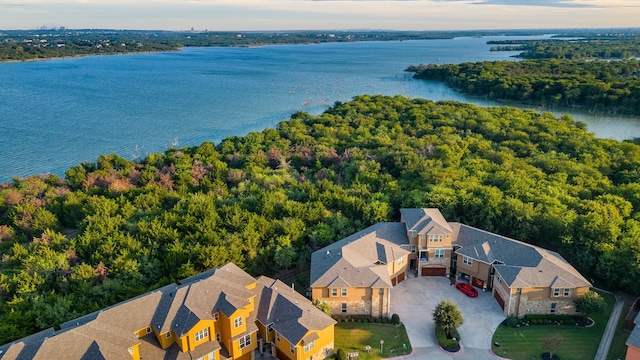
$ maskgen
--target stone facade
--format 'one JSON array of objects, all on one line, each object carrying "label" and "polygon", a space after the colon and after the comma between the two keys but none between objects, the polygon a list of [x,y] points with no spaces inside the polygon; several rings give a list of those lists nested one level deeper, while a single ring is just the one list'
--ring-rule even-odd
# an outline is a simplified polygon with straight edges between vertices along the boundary
[{"label": "stone facade", "polygon": [[[363,300],[346,300],[348,299],[334,301],[325,299],[326,303],[330,306],[332,315],[336,315],[340,316],[345,315],[371,315],[371,301]],[[342,313],[342,304],[347,303],[346,312]]]}]

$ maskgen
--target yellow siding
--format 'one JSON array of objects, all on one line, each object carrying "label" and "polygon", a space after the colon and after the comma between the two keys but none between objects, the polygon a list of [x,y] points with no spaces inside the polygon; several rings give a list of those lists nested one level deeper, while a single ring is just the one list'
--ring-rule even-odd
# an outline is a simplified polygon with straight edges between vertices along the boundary
[{"label": "yellow siding", "polygon": [[255,297],[256,296],[253,296],[249,298],[250,303],[246,306],[245,307],[245,311],[246,309],[249,313],[250,312],[254,311],[255,307],[254,301]]},{"label": "yellow siding", "polygon": [[[131,347],[129,349],[131,355],[131,359],[134,360],[140,360],[139,343],[135,345],[134,345]],[[133,350],[133,354],[131,354],[131,350]],[[146,334],[146,331],[145,332]]]},{"label": "yellow siding", "polygon": [[246,354],[250,355],[252,351],[257,348],[257,331],[250,334],[251,341],[250,339],[250,345],[246,346],[241,349],[240,346],[240,341],[239,339],[232,342],[231,346],[228,350],[232,358],[236,359],[243,358]]},{"label": "yellow siding", "polygon": [[[215,325],[213,320],[203,320],[198,323],[184,335],[182,336],[178,342],[178,344],[181,349],[181,351],[185,352],[194,350],[197,346],[208,341],[215,340],[215,331],[216,333]],[[205,328],[208,329],[208,337],[196,342],[195,338],[195,334]]]},{"label": "yellow siding", "polygon": [[[306,359],[319,353],[323,351],[324,348],[330,345],[334,342],[334,324],[325,329],[320,331],[315,332],[320,338],[314,341],[314,348],[308,352],[304,352],[304,346],[297,346],[297,353],[305,353],[298,356],[302,359]],[[310,332],[305,335],[306,336],[312,333]]]},{"label": "yellow siding", "polygon": [[[149,326],[145,327],[136,331],[135,332],[138,338],[142,337],[146,335],[151,332],[151,328],[152,327]],[[149,332],[147,332],[147,329],[149,329]]]},{"label": "yellow siding", "polygon": [[277,352],[277,357],[280,359],[289,359],[293,360],[296,359],[296,355],[291,353],[290,348],[290,343],[287,339],[282,336],[279,337],[280,341],[275,341]]},{"label": "yellow siding", "polygon": [[[175,334],[171,331],[163,333],[162,333],[157,336],[157,338],[159,342],[162,349],[165,349],[172,345],[172,344],[176,342],[176,338]],[[168,338],[167,339],[167,334],[171,334],[172,335]]]}]

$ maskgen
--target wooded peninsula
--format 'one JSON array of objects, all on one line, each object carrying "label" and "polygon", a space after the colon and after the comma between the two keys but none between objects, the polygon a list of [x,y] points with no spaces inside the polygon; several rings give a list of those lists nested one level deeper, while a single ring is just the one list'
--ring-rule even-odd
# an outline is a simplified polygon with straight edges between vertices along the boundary
[{"label": "wooded peninsula", "polygon": [[[465,93],[500,101],[510,101],[547,108],[551,107],[580,108],[594,112],[639,115],[640,109],[640,36],[620,36],[609,39],[593,38],[570,40],[525,41],[523,45],[511,45],[491,49],[506,51],[523,51],[519,56],[529,60],[519,61],[506,61],[435,65],[431,64],[407,67],[407,71],[415,72],[414,77],[420,79],[442,81],[452,88]],[[510,43],[516,40],[507,40],[499,43]]]},{"label": "wooded peninsula", "polygon": [[311,252],[375,223],[397,219],[402,207],[437,207],[449,221],[456,221],[558,251],[598,285],[640,294],[640,148],[637,144],[597,138],[569,116],[556,119],[553,115],[507,107],[486,108],[449,101],[436,102],[400,97],[360,96],[347,103],[338,103],[317,117],[301,112],[271,129],[200,146],[169,149],[134,163],[116,155],[101,155],[96,162],[80,164],[68,170],[64,180],[54,175],[17,179],[0,187],[0,343],[4,343],[231,261],[253,274],[273,274],[284,269],[308,267]]}]

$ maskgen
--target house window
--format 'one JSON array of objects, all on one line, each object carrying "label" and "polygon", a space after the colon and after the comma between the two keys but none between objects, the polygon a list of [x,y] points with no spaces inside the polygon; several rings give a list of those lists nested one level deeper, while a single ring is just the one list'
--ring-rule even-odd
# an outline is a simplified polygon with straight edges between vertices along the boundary
[{"label": "house window", "polygon": [[292,354],[295,354],[295,344],[290,344],[290,350]]},{"label": "house window", "polygon": [[341,296],[345,297],[346,295],[347,297],[347,288],[341,288]]},{"label": "house window", "polygon": [[556,303],[551,303],[551,306],[550,313],[556,313],[556,309],[557,305]]},{"label": "house window", "polygon": [[417,231],[415,230],[411,230],[411,235],[412,237],[416,237],[417,235]]},{"label": "house window", "polygon": [[554,297],[558,297],[560,294],[560,289],[558,288],[554,288],[553,291],[553,295]]},{"label": "house window", "polygon": [[132,355],[134,355],[135,351],[134,352],[134,348],[128,348],[128,352]]},{"label": "house window", "polygon": [[435,258],[444,258],[445,254],[445,250],[443,249],[436,249],[435,252]]},{"label": "house window", "polygon": [[404,257],[402,257],[397,260],[398,265],[402,265],[404,262]]},{"label": "house window", "polygon": [[563,295],[565,297],[571,296],[570,295],[570,288],[564,288]]},{"label": "house window", "polygon": [[172,334],[171,336],[171,332],[167,332],[169,333],[166,333],[166,338],[171,338]]},{"label": "house window", "polygon": [[421,240],[425,240],[426,236],[426,234],[420,234],[420,238]]},{"label": "house window", "polygon": [[273,323],[270,323],[267,327],[267,331],[270,333],[273,332]]},{"label": "house window", "polygon": [[498,283],[502,283],[502,279],[500,275],[498,275]]},{"label": "house window", "polygon": [[411,245],[411,253],[416,253],[416,245]]},{"label": "house window", "polygon": [[213,314],[213,317],[214,321],[218,321],[219,320],[219,316],[217,312]]},{"label": "house window", "polygon": [[278,342],[282,341],[280,339],[280,334],[276,332],[276,341]]},{"label": "house window", "polygon": [[249,334],[250,335],[246,335],[240,338],[239,343],[240,341],[240,349],[242,349],[250,345],[251,343],[251,335]]},{"label": "house window", "polygon": [[384,294],[384,288],[379,288],[379,294]]},{"label": "house window", "polygon": [[234,328],[238,328],[242,326],[243,324],[243,320],[241,316],[234,318]]},{"label": "house window", "polygon": [[463,256],[463,263],[470,266],[473,264],[473,259],[467,256]]},{"label": "house window", "polygon": [[430,242],[442,242],[442,235],[431,235],[430,238]]},{"label": "house window", "polygon": [[338,295],[338,290],[339,289],[335,288],[330,289],[332,290],[332,295],[333,297],[337,297]]},{"label": "house window", "polygon": [[315,348],[313,347],[315,346],[314,341],[312,341],[310,342],[304,346],[304,351],[305,353],[310,351]]},{"label": "house window", "polygon": [[347,311],[347,303],[342,303],[341,306],[341,311],[342,313],[346,313]]},{"label": "house window", "polygon": [[215,336],[216,336],[216,341],[220,342],[221,340],[221,335],[218,331]]},{"label": "house window", "polygon": [[209,334],[208,333],[208,328],[205,328],[200,331],[196,332],[194,336],[196,342],[198,342],[204,339],[208,338]]},{"label": "house window", "polygon": [[147,334],[151,333],[151,328],[149,327],[146,328],[146,332]]}]

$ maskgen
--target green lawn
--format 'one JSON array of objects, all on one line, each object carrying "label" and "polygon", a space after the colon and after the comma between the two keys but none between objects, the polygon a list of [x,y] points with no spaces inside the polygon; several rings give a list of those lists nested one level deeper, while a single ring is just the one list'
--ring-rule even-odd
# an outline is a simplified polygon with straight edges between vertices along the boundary
[{"label": "green lawn", "polygon": [[[346,353],[359,352],[358,360],[372,360],[409,354],[411,351],[411,346],[404,325],[395,326],[388,324],[365,323],[349,322],[341,322],[335,325],[335,350],[342,348]],[[367,344],[371,347],[371,352],[365,352],[364,349]],[[380,350],[380,340],[385,340],[381,354]]]},{"label": "green lawn", "polygon": [[546,351],[541,348],[540,339],[557,334],[563,337],[563,344],[554,352],[563,360],[574,360],[593,359],[596,353],[614,302],[613,296],[605,293],[599,293],[607,302],[607,308],[604,315],[592,316],[596,324],[590,328],[554,325],[540,325],[516,328],[511,328],[500,325],[494,334],[493,341],[500,343],[500,347],[492,346],[492,351],[499,356],[515,360],[531,360],[540,359],[540,355]]}]

